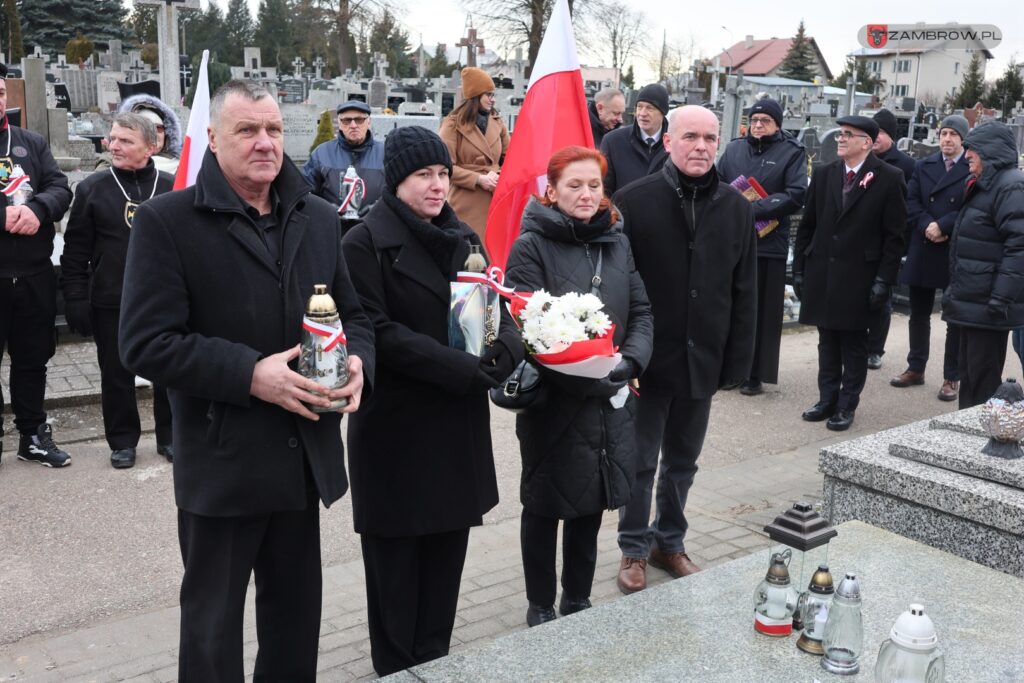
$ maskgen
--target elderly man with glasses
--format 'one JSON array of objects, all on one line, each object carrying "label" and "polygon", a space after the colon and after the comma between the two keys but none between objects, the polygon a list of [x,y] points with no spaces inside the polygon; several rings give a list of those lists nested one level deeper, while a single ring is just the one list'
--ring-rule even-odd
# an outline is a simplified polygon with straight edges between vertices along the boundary
[{"label": "elderly man with glasses", "polygon": [[[336,139],[323,143],[316,148],[302,170],[304,176],[313,189],[313,193],[339,207],[343,233],[360,221],[354,216],[364,214],[375,201],[380,198],[384,185],[383,158],[384,143],[374,140],[370,127],[371,108],[364,102],[352,100],[340,104],[337,109],[338,135]],[[345,177],[350,166],[361,182]],[[353,188],[361,183],[363,191],[361,199]]]},{"label": "elderly man with glasses", "polygon": [[851,426],[867,376],[868,331],[872,313],[887,303],[903,251],[903,234],[906,224],[906,189],[902,172],[870,153],[880,127],[874,120],[861,116],[838,118],[837,146],[839,159],[814,171],[804,212],[796,237],[793,268],[795,290],[802,301],[800,322],[819,327],[819,401],[801,416],[811,422],[827,420],[827,429],[841,432]]},{"label": "elderly man with glasses", "polygon": [[777,384],[782,327],[786,261],[788,253],[790,229],[789,216],[802,208],[807,191],[808,179],[804,145],[782,129],[783,113],[781,106],[773,99],[766,97],[755,102],[749,113],[749,131],[746,136],[734,139],[727,146],[718,163],[719,176],[727,182],[733,182],[740,176],[755,180],[768,195],[752,203],[755,221],[761,226],[757,239],[758,310],[752,366],[740,389],[742,394],[754,396],[763,392],[762,382]]}]

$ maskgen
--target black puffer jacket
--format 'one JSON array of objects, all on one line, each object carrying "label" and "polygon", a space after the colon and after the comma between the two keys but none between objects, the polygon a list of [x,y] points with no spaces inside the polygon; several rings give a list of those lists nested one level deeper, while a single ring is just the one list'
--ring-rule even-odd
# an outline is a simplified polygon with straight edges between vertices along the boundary
[{"label": "black puffer jacket", "polygon": [[[548,394],[544,408],[517,416],[517,431],[523,463],[520,500],[526,509],[535,514],[565,520],[623,506],[628,500],[635,473],[636,446],[634,421],[635,399],[631,395],[622,409],[613,409],[606,398],[583,396],[588,382],[541,369]],[[604,232],[585,240],[577,239],[573,221],[554,207],[545,207],[533,198],[524,210],[520,236],[513,245],[508,261],[507,279],[520,291],[545,290],[557,296],[570,292],[589,293],[599,251],[603,254],[599,291],[607,313],[616,325],[614,340],[623,356],[633,361],[642,373],[652,353],[653,321],[644,285],[635,268],[630,246],[619,221]]]},{"label": "black puffer jacket", "polygon": [[950,252],[950,283],[943,296],[943,320],[967,327],[1007,330],[1024,327],[1024,174],[1016,168],[1018,152],[1012,130],[1003,123],[989,123],[973,129],[964,142],[964,147],[977,152],[983,163],[982,172],[975,182],[968,180],[967,196],[952,233]]}]

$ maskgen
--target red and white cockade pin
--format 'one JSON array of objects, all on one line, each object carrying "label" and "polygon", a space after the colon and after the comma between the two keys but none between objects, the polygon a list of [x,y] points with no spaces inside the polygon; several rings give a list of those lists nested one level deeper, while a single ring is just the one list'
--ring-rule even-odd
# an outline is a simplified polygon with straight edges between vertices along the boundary
[{"label": "red and white cockade pin", "polygon": [[870,172],[866,173],[862,180],[860,181],[859,186],[866,189],[872,180],[873,180],[874,176],[873,172],[868,171]]}]

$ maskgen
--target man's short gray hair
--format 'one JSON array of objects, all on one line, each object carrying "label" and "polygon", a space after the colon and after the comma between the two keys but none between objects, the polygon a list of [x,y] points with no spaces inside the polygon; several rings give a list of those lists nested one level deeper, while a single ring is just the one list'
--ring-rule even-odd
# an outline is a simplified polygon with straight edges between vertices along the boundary
[{"label": "man's short gray hair", "polygon": [[606,104],[617,96],[625,98],[621,90],[611,87],[606,87],[599,91],[594,97],[594,102],[597,103]]},{"label": "man's short gray hair", "polygon": [[210,103],[210,124],[216,127],[224,103],[229,95],[240,95],[252,103],[272,96],[269,90],[258,82],[238,79],[234,79],[225,83],[214,93]]},{"label": "man's short gray hair", "polygon": [[158,141],[156,126],[150,119],[136,113],[128,112],[123,112],[115,115],[113,119],[112,124],[140,133],[144,142],[147,146],[155,146]]}]

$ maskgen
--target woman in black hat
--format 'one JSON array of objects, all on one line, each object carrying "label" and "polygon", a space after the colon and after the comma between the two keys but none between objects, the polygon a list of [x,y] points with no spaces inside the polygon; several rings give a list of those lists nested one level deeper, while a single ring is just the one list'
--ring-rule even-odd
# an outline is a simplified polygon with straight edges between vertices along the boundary
[{"label": "woman in black hat", "polygon": [[523,355],[522,344],[506,312],[497,339],[482,358],[449,347],[447,325],[451,283],[466,264],[472,246],[482,244],[474,232],[458,219],[447,202],[452,164],[447,147],[436,134],[418,126],[398,128],[386,138],[384,155],[385,187],[382,198],[343,239],[343,250],[355,288],[376,332],[377,368],[371,394],[349,423],[348,444],[355,531],[360,534],[366,578],[371,655],[375,671],[382,676],[448,654],[470,527],[482,524],[482,515],[497,504],[498,495],[491,443],[487,390],[506,378]]}]

